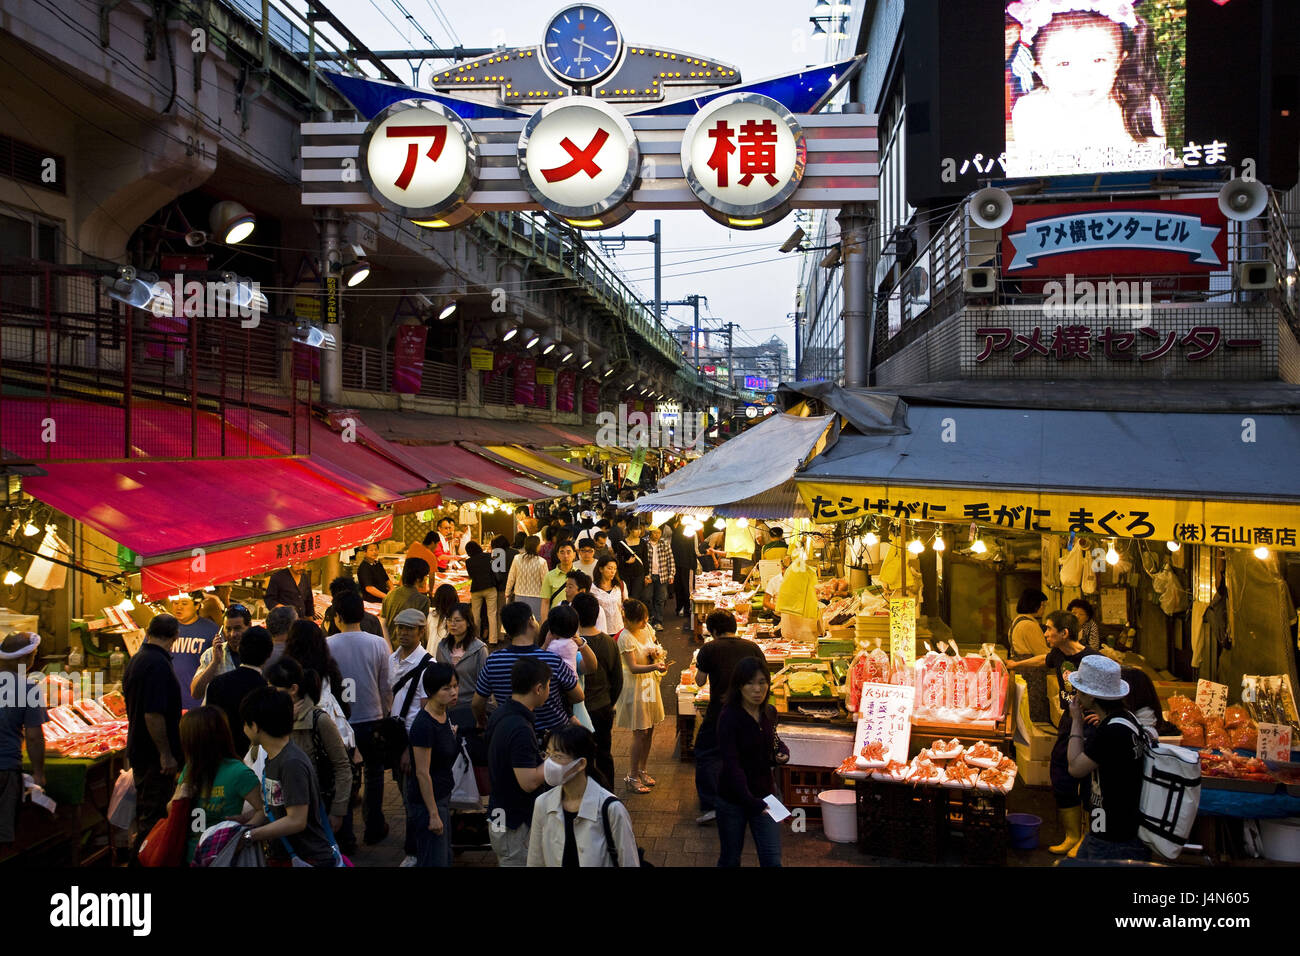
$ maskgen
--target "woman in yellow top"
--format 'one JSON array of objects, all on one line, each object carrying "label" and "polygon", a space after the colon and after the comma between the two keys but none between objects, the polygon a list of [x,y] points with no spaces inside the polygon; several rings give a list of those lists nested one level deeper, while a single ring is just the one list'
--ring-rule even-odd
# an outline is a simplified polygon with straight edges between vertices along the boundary
[{"label": "woman in yellow top", "polygon": [[657,643],[655,633],[648,625],[648,609],[640,600],[630,599],[623,602],[622,613],[625,627],[618,637],[618,648],[621,655],[624,678],[622,692],[616,706],[616,723],[618,727],[633,730],[629,770],[624,782],[632,792],[645,793],[657,783],[647,772],[646,767],[655,726],[665,719],[660,682],[668,667],[662,649]]}]

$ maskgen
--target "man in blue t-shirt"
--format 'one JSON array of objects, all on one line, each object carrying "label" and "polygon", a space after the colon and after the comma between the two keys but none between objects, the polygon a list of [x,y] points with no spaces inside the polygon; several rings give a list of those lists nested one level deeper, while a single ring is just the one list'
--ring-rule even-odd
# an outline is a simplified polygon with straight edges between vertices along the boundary
[{"label": "man in blue t-shirt", "polygon": [[44,786],[44,738],[41,726],[46,720],[45,708],[40,705],[39,689],[28,675],[33,674],[40,637],[29,631],[8,634],[0,644],[0,845],[14,842],[16,835],[16,821],[23,794],[22,747],[25,739],[32,768],[33,781],[38,786]]},{"label": "man in blue t-shirt", "polygon": [[171,649],[173,669],[181,688],[181,706],[184,711],[199,706],[203,702],[192,695],[191,688],[203,654],[212,644],[220,629],[214,621],[198,616],[199,604],[197,595],[180,594],[171,600],[172,614],[179,622],[179,634]]},{"label": "man in blue t-shirt", "polygon": [[509,641],[506,647],[489,657],[479,673],[472,703],[473,712],[480,728],[486,726],[489,700],[494,698],[498,709],[512,698],[511,673],[514,664],[522,656],[534,656],[551,669],[550,695],[535,711],[536,730],[540,736],[569,723],[572,718],[565,699],[571,704],[584,701],[584,694],[573,671],[564,660],[554,653],[535,646],[539,625],[529,605],[523,602],[511,602],[501,610],[501,622]]}]

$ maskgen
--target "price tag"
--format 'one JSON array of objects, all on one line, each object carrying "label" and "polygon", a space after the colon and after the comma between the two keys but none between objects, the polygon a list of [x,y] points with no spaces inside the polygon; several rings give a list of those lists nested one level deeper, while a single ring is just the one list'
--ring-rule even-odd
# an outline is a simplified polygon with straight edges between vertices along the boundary
[{"label": "price tag", "polygon": [[890,623],[890,658],[900,657],[907,666],[912,666],[916,658],[916,598],[911,597],[889,599]]},{"label": "price tag", "polygon": [[911,718],[915,701],[915,687],[864,682],[858,708],[861,716],[857,724],[853,754],[858,754],[866,743],[879,741],[886,745],[886,760],[907,761],[911,732]]},{"label": "price tag", "polygon": [[1291,758],[1291,738],[1292,728],[1287,724],[1259,723],[1257,727],[1257,755],[1259,759],[1283,762],[1289,762]]},{"label": "price tag", "polygon": [[1206,717],[1214,717],[1223,718],[1226,710],[1228,693],[1228,686],[1202,679],[1197,681],[1196,705]]}]

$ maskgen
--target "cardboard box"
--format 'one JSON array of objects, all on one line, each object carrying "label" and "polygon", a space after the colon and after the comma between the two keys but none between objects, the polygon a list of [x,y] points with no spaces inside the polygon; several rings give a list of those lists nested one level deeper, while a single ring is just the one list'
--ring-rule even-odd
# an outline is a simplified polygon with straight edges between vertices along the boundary
[{"label": "cardboard box", "polygon": [[1018,742],[1015,744],[1018,773],[1022,781],[1029,786],[1050,786],[1050,759],[1031,759],[1029,747]]}]

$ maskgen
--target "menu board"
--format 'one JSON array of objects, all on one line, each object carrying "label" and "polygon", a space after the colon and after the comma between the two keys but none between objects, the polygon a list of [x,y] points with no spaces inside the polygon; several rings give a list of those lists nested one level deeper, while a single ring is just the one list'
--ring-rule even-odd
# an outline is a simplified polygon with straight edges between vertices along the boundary
[{"label": "menu board", "polygon": [[900,657],[909,666],[916,661],[916,598],[912,597],[890,598],[889,604],[890,622],[890,658]]},{"label": "menu board", "polygon": [[876,683],[863,683],[858,710],[861,716],[857,723],[853,753],[858,755],[866,743],[878,741],[887,745],[886,759],[903,762],[907,761],[911,734],[911,720],[915,699],[915,687]]},{"label": "menu board", "polygon": [[1259,759],[1283,762],[1291,762],[1291,746],[1292,728],[1288,724],[1257,723],[1257,755]]},{"label": "menu board", "polygon": [[1205,717],[1214,717],[1223,718],[1226,710],[1228,693],[1228,686],[1203,679],[1197,681],[1196,704]]}]

